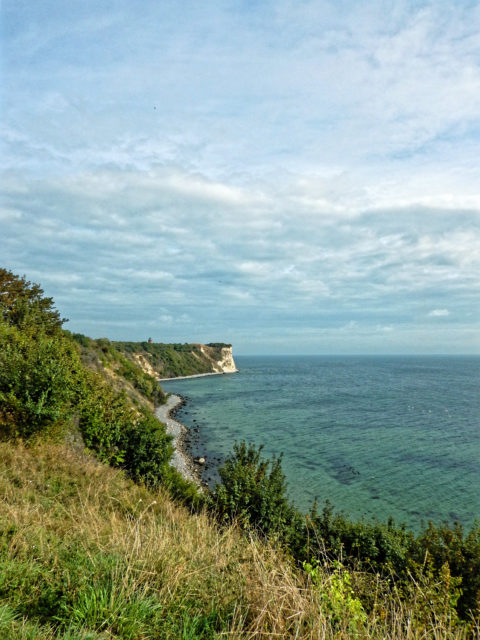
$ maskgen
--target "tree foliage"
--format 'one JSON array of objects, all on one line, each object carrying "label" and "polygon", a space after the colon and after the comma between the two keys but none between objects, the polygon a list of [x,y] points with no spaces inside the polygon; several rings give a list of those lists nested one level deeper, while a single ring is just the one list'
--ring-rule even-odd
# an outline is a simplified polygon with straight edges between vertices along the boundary
[{"label": "tree foliage", "polygon": [[22,330],[40,330],[48,335],[57,334],[65,320],[60,317],[59,313],[54,307],[53,299],[45,296],[43,290],[40,286],[14,274],[8,270],[0,267],[0,319],[11,326],[15,326]]}]

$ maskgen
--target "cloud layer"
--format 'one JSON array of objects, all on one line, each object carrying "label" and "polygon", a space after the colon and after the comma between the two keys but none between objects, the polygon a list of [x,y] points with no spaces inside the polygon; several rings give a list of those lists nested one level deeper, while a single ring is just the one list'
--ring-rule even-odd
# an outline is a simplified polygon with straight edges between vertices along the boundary
[{"label": "cloud layer", "polygon": [[172,341],[233,341],[238,352],[370,353],[407,352],[478,353],[480,210],[480,4],[392,2],[387,12],[384,3],[272,2],[256,6],[224,3],[143,3],[141,15],[133,2],[81,3],[72,6],[53,0],[31,7],[31,3],[6,0],[3,10],[3,73],[6,87],[3,108],[3,206],[0,212],[0,248],[5,266],[41,283],[76,330],[95,336]]}]

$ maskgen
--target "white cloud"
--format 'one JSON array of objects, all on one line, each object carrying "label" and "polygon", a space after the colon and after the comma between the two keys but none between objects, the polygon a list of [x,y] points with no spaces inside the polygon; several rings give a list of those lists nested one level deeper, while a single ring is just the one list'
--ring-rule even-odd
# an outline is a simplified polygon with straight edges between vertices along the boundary
[{"label": "white cloud", "polygon": [[407,351],[409,339],[422,348],[426,317],[451,317],[441,325],[456,333],[456,348],[472,339],[480,272],[480,64],[478,60],[480,7],[479,3],[393,3],[386,9],[383,3],[280,2],[241,6],[144,1],[141,14],[130,4],[67,6],[47,0],[48,12],[21,0],[7,0],[3,167],[5,171],[0,250],[6,265],[48,286],[68,315],[91,328],[92,315],[102,333],[128,338],[160,321],[171,340],[194,338],[177,334],[188,330],[230,341],[230,335],[256,332],[258,339],[301,342],[306,336],[354,349],[355,338],[370,350],[382,336],[382,344]]}]

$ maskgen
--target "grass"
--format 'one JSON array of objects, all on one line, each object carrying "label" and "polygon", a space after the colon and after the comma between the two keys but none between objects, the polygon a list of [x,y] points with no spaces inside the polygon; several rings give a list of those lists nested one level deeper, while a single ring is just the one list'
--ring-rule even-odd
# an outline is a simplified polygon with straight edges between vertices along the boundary
[{"label": "grass", "polygon": [[[142,639],[189,640],[293,638],[298,640],[332,638],[420,639],[467,638],[467,628],[437,614],[426,616],[422,593],[428,598],[430,585],[419,585],[411,599],[402,599],[379,580],[360,575],[332,574],[320,568],[313,576],[295,567],[279,550],[239,533],[234,527],[220,529],[206,514],[193,514],[172,502],[164,493],[152,493],[126,479],[123,474],[65,446],[45,442],[30,446],[0,442],[0,638],[82,640]],[[358,615],[357,594],[370,594],[369,610]],[[478,628],[470,627],[470,638],[478,634]]]}]

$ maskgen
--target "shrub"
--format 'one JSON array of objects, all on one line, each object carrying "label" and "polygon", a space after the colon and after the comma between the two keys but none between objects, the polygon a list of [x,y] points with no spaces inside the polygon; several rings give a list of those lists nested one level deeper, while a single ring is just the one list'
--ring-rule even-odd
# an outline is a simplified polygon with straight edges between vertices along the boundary
[{"label": "shrub", "polygon": [[234,445],[233,453],[219,470],[222,483],[216,486],[213,495],[213,502],[221,519],[228,521],[236,520],[245,528],[253,528],[265,535],[276,535],[284,539],[289,537],[296,523],[298,515],[287,499],[285,478],[281,466],[281,456],[266,460],[261,457],[262,447],[257,448],[253,445],[241,442]]},{"label": "shrub", "polygon": [[171,457],[173,453],[172,436],[168,435],[164,426],[151,414],[144,412],[142,416],[138,421],[130,423],[120,431],[117,444],[121,457],[120,465],[134,481],[142,482],[151,487],[158,487],[163,483]]},{"label": "shrub", "polygon": [[368,569],[381,573],[393,570],[396,575],[405,575],[409,565],[409,559],[414,543],[414,536],[403,525],[399,526],[390,518],[387,523],[358,521],[353,523],[340,513],[334,513],[332,505],[327,501],[321,514],[312,513],[310,520],[310,525],[316,538],[321,539],[324,550],[330,558],[335,559],[343,557],[350,565]]},{"label": "shrub", "polygon": [[61,422],[65,423],[71,417],[76,396],[82,369],[77,350],[72,343],[61,335],[51,335],[38,331],[35,335],[27,331],[20,331],[14,326],[8,326],[4,322],[0,324],[0,431],[4,437],[28,437],[51,429]]},{"label": "shrub", "polygon": [[357,636],[360,632],[365,630],[365,624],[368,619],[360,600],[356,595],[352,587],[350,574],[339,561],[334,563],[334,568],[330,572],[320,566],[319,562],[315,559],[311,563],[303,562],[303,568],[318,591],[318,595],[321,602],[322,608],[330,619],[335,628],[344,627],[351,637]]},{"label": "shrub", "polygon": [[165,426],[146,410],[139,413],[133,410],[125,393],[119,393],[106,384],[98,374],[89,371],[87,377],[79,424],[86,446],[96,452],[99,458],[113,466],[122,468],[134,481],[144,483],[152,488],[163,485],[169,462],[173,452],[172,439],[166,432]]},{"label": "shrub", "polygon": [[464,619],[471,615],[478,616],[480,612],[480,525],[478,521],[466,535],[463,528],[458,522],[451,526],[446,524],[436,527],[432,523],[419,535],[416,551],[417,562],[423,562],[426,556],[436,573],[441,574],[447,564],[452,576],[462,577],[461,592],[458,602],[458,612]]},{"label": "shrub", "polygon": [[123,461],[123,453],[119,447],[121,432],[129,427],[135,419],[135,415],[129,403],[125,394],[119,393],[105,383],[99,374],[88,372],[85,379],[85,387],[80,410],[79,426],[86,446],[96,452],[101,460],[118,467]]}]

